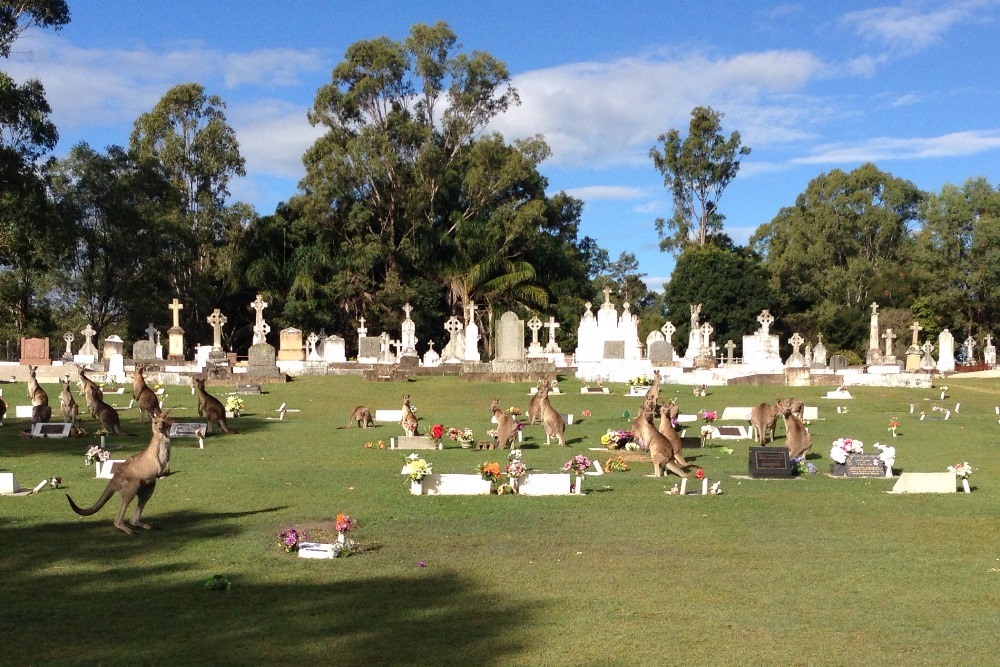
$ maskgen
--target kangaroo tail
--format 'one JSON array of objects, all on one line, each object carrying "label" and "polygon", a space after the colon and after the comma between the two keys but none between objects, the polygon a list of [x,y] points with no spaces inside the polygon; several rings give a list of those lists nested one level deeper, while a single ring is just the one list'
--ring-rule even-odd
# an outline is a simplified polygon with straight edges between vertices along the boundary
[{"label": "kangaroo tail", "polygon": [[68,494],[65,494],[73,511],[80,516],[91,516],[100,510],[114,494],[114,490],[110,482],[104,492],[94,505],[88,508],[79,508]]}]

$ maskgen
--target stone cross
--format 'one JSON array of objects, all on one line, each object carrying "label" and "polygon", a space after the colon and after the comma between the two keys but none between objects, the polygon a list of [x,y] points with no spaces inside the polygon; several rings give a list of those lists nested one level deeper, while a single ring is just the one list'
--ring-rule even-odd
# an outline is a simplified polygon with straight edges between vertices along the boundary
[{"label": "stone cross", "polygon": [[973,337],[970,334],[964,343],[967,351],[967,358],[966,363],[972,363],[975,359],[974,354],[974,350],[977,344]]},{"label": "stone cross", "polygon": [[673,322],[668,321],[661,327],[661,331],[664,335],[667,341],[668,345],[672,346],[672,337],[676,330],[676,326],[671,323]]},{"label": "stone cross", "polygon": [[726,348],[727,352],[727,363],[730,364],[734,363],[734,352],[736,345],[733,340],[729,339],[724,347]]},{"label": "stone cross", "polygon": [[988,347],[992,345],[992,335],[991,333],[987,333],[984,338],[984,347]]},{"label": "stone cross", "polygon": [[549,330],[548,335],[548,343],[550,346],[554,343],[555,337],[555,329],[560,327],[560,324],[556,322],[553,316],[550,316],[548,323],[543,326]]},{"label": "stone cross", "polygon": [[892,351],[893,341],[898,337],[893,332],[892,328],[887,328],[885,332],[882,337],[885,341],[885,353],[886,357],[892,356]]},{"label": "stone cross", "polygon": [[933,351],[934,347],[933,343],[928,340],[924,344],[921,349],[922,349],[926,357],[930,357]]},{"label": "stone cross", "polygon": [[406,320],[410,320],[410,315],[413,309],[413,308],[409,302],[408,302],[403,306],[403,310],[405,314],[406,318]]},{"label": "stone cross", "polygon": [[799,349],[805,341],[798,332],[795,332],[791,338],[790,337],[789,342],[793,347],[793,356],[796,357],[801,354]]},{"label": "stone cross", "polygon": [[469,308],[468,319],[469,322],[475,324],[475,314],[478,308],[475,302],[470,302]]},{"label": "stone cross", "polygon": [[394,339],[390,341],[391,348],[395,350],[393,354],[397,359],[401,356],[402,350],[402,341],[398,339]]},{"label": "stone cross", "polygon": [[149,342],[155,342],[155,336],[158,332],[155,326],[150,322],[148,326],[144,331],[147,335]]},{"label": "stone cross", "polygon": [[591,309],[593,305],[589,300],[585,304],[585,313],[583,317],[585,319],[591,319],[594,317]]},{"label": "stone cross", "polygon": [[774,317],[769,312],[769,310],[765,309],[761,313],[756,319],[760,323],[761,327],[758,336],[765,337],[769,335],[769,329],[774,321]]},{"label": "stone cross", "polygon": [[220,309],[216,308],[213,312],[207,319],[207,323],[213,327],[213,351],[221,351],[222,349],[221,339],[222,335],[222,327],[228,320],[226,316],[222,315]]},{"label": "stone cross", "polygon": [[92,337],[97,333],[89,323],[81,332],[85,337],[85,346],[89,347],[93,345],[92,341]]},{"label": "stone cross", "polygon": [[714,332],[714,329],[710,323],[706,322],[697,328],[701,331],[703,346],[709,346],[711,334]]},{"label": "stone cross", "polygon": [[253,344],[266,343],[266,335],[271,331],[270,325],[263,321],[256,323],[253,327]]},{"label": "stone cross", "polygon": [[359,321],[360,321],[360,325],[357,331],[359,337],[363,337],[367,335],[367,329],[365,326],[366,319],[362,316]]},{"label": "stone cross", "polygon": [[878,314],[878,305],[877,303],[873,301],[871,305],[871,311],[872,309],[871,315],[873,316],[877,316]]},{"label": "stone cross", "polygon": [[66,343],[66,348],[65,355],[68,359],[72,357],[72,352],[71,345],[75,338],[74,334],[71,332],[66,332],[63,336],[63,338]]},{"label": "stone cross", "polygon": [[444,326],[445,330],[449,333],[452,338],[454,338],[458,331],[462,330],[462,325],[460,321],[457,317],[453,315],[446,322]]},{"label": "stone cross", "polygon": [[918,346],[918,335],[922,328],[916,320],[913,324],[909,327],[912,333],[912,346]]},{"label": "stone cross", "polygon": [[538,336],[538,332],[543,326],[542,322],[537,316],[533,316],[527,323],[527,327],[532,331],[532,346],[539,346]]},{"label": "stone cross", "polygon": [[712,342],[710,346],[711,354],[713,358],[717,356],[718,348],[717,343],[713,342]]},{"label": "stone cross", "polygon": [[307,355],[317,355],[317,344],[320,338],[319,335],[314,332],[309,334],[306,340],[307,346]]},{"label": "stone cross", "polygon": [[250,305],[256,312],[256,317],[255,322],[259,322],[263,321],[262,311],[268,307],[268,303],[264,301],[262,295],[258,293],[254,301]]},{"label": "stone cross", "polygon": [[605,286],[603,290],[605,299],[604,304],[605,305],[611,305],[610,300],[610,294],[611,290],[609,286]]},{"label": "stone cross", "polygon": [[179,328],[179,312],[185,307],[180,303],[176,296],[168,307],[173,313],[173,328]]}]

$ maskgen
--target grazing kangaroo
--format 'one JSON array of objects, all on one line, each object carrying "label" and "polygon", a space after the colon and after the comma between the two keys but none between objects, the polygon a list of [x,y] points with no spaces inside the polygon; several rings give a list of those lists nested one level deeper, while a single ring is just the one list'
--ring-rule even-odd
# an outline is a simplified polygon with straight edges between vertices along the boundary
[{"label": "grazing kangaroo", "polygon": [[132,534],[132,530],[123,520],[128,507],[134,497],[139,500],[132,516],[128,523],[133,527],[148,529],[153,527],[140,521],[143,509],[154,492],[157,479],[165,475],[169,464],[170,452],[170,440],[167,436],[170,423],[166,412],[152,417],[153,432],[149,445],[141,452],[134,455],[118,466],[103,493],[93,506],[83,509],[77,506],[67,493],[67,498],[73,511],[80,516],[90,516],[100,510],[112,497],[116,492],[120,494],[121,504],[114,525],[127,534]]},{"label": "grazing kangaroo", "polygon": [[359,404],[352,412],[347,423],[346,429],[356,425],[362,428],[374,427],[374,423],[371,411],[368,407]]},{"label": "grazing kangaroo", "polygon": [[565,439],[565,422],[561,414],[554,409],[548,397],[550,387],[546,385],[540,388],[538,392],[541,396],[541,420],[546,436],[546,445],[549,445],[551,438],[556,438],[561,446],[567,446]]},{"label": "grazing kangaroo", "polygon": [[82,394],[85,398],[85,402],[92,417],[96,417],[96,408],[94,404],[95,399],[103,402],[103,391],[98,384],[86,376],[87,369],[83,366],[77,366],[79,377],[79,381],[78,385]]},{"label": "grazing kangaroo", "polygon": [[541,408],[542,398],[541,394],[543,387],[547,389],[549,385],[547,381],[543,380],[539,380],[536,386],[536,391],[530,400],[526,412],[526,416],[528,420],[528,425],[533,425],[542,422],[542,412]]},{"label": "grazing kangaroo", "polygon": [[221,430],[228,434],[232,434],[236,432],[231,430],[228,425],[224,405],[216,398],[205,391],[205,384],[206,380],[203,377],[194,379],[198,404],[198,412],[199,416],[204,416],[206,420],[206,436],[211,432],[213,422],[217,422]]},{"label": "grazing kangaroo", "polygon": [[633,423],[636,434],[648,445],[654,469],[654,476],[662,478],[665,469],[683,478],[690,477],[681,467],[689,464],[681,464],[678,459],[683,460],[680,451],[680,444],[679,437],[674,444],[654,427],[652,405],[645,402],[639,415]]},{"label": "grazing kangaroo", "polygon": [[517,425],[513,417],[499,407],[499,398],[494,398],[491,403],[490,410],[497,422],[497,445],[499,449],[511,447],[518,430]]},{"label": "grazing kangaroo", "polygon": [[71,391],[71,384],[67,379],[59,396],[60,400],[60,409],[64,420],[75,425],[79,412],[79,407],[74,398]]},{"label": "grazing kangaroo", "polygon": [[810,451],[812,444],[812,434],[807,431],[802,421],[794,412],[791,407],[786,406],[783,411],[784,422],[786,433],[786,445],[789,451],[789,457],[794,458],[804,456]]},{"label": "grazing kangaroo", "polygon": [[140,423],[145,422],[146,415],[150,416],[150,420],[161,412],[159,401],[155,393],[147,384],[143,374],[145,367],[140,364],[136,364],[133,376],[133,398],[138,402],[138,406],[140,417]]},{"label": "grazing kangaroo", "polygon": [[765,435],[769,434],[770,438],[770,442],[774,442],[774,437],[777,418],[782,411],[779,405],[773,406],[767,403],[762,403],[751,409],[750,421],[753,435],[760,446],[765,446]]},{"label": "grazing kangaroo", "polygon": [[418,430],[418,421],[416,416],[413,412],[411,408],[409,395],[402,395],[403,402],[402,409],[402,418],[400,423],[406,436],[415,436],[419,435]]}]

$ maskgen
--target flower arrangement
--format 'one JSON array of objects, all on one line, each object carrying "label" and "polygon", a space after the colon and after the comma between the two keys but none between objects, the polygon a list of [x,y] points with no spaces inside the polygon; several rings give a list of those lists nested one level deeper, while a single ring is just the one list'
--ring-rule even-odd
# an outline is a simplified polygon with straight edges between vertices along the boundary
[{"label": "flower arrangement", "polygon": [[718,419],[718,415],[716,411],[700,410],[700,417],[705,421],[710,424]]},{"label": "flower arrangement", "polygon": [[644,373],[643,375],[639,375],[627,381],[626,385],[630,387],[637,386],[647,386],[651,384],[650,379]]},{"label": "flower arrangement", "polygon": [[894,416],[890,418],[888,426],[888,430],[892,433],[893,437],[896,437],[896,431],[900,424],[898,419]]},{"label": "flower arrangement", "polygon": [[498,430],[496,429],[491,429],[487,430],[487,436],[493,440],[496,440],[498,436]]},{"label": "flower arrangement", "polygon": [[621,455],[616,458],[608,458],[605,464],[605,470],[609,472],[615,471],[618,472],[625,472],[629,470],[629,467]]},{"label": "flower arrangement", "polygon": [[972,475],[973,470],[968,462],[963,462],[952,466],[948,466],[947,471],[955,474],[959,479],[967,479]]},{"label": "flower arrangement", "polygon": [[705,472],[703,468],[699,468],[696,472],[695,475],[697,479],[704,479],[705,475]]},{"label": "flower arrangement", "polygon": [[586,409],[581,412],[581,417],[590,417],[593,415],[592,414],[591,410],[587,409]]},{"label": "flower arrangement", "polygon": [[863,453],[863,443],[859,440],[848,438],[841,438],[833,442],[830,454],[830,458],[835,462],[841,464],[846,463],[848,455],[856,453],[858,454]]},{"label": "flower arrangement", "polygon": [[487,462],[479,465],[477,469],[483,479],[491,482],[495,484],[500,482],[501,476],[501,471],[500,464],[496,462]]},{"label": "flower arrangement", "polygon": [[508,414],[512,415],[513,416],[518,416],[522,414],[521,410],[515,406],[512,406],[507,409]]},{"label": "flower arrangement", "polygon": [[440,441],[444,433],[445,429],[443,424],[433,424],[430,430],[430,437],[436,441]]},{"label": "flower arrangement", "polygon": [[607,433],[601,436],[601,444],[609,449],[617,449],[626,447],[627,444],[635,440],[635,436],[633,432],[625,429],[608,429]]},{"label": "flower arrangement", "polygon": [[90,465],[96,462],[102,463],[108,461],[110,457],[110,452],[96,445],[90,447],[86,452],[84,456],[85,465]]},{"label": "flower arrangement", "polygon": [[704,440],[712,438],[714,433],[714,428],[710,422],[701,426],[700,431],[700,436],[702,440]]},{"label": "flower arrangement", "polygon": [[879,459],[882,460],[888,470],[891,470],[896,458],[896,450],[894,447],[883,445],[879,443],[876,443],[872,446],[879,451]]},{"label": "flower arrangement", "polygon": [[576,455],[563,465],[562,470],[568,472],[574,472],[578,475],[582,475],[591,465],[590,460],[584,455]]},{"label": "flower arrangement", "polygon": [[819,468],[810,462],[806,461],[805,455],[791,459],[791,463],[795,466],[796,472],[801,475],[808,474],[816,474]]},{"label": "flower arrangement", "polygon": [[404,458],[404,465],[400,473],[406,476],[412,481],[418,482],[428,475],[432,473],[432,464],[419,457],[416,453],[411,453],[409,456]]},{"label": "flower arrangement", "polygon": [[453,441],[460,442],[472,442],[474,439],[474,434],[471,428],[460,429],[453,427],[449,429],[448,434],[449,438]]},{"label": "flower arrangement", "polygon": [[235,395],[231,395],[226,398],[225,409],[234,413],[242,412],[245,408],[245,404],[241,396]]},{"label": "flower arrangement", "polygon": [[58,476],[55,476],[49,479],[49,484],[51,488],[56,489],[61,488],[62,478]]},{"label": "flower arrangement", "polygon": [[357,523],[355,519],[346,514],[341,513],[336,516],[335,523],[335,529],[339,532],[348,532],[353,529],[354,529]]},{"label": "flower arrangement", "polygon": [[512,449],[509,454],[506,469],[507,476],[512,480],[516,480],[520,479],[526,474],[527,470],[526,466],[522,461],[521,449]]},{"label": "flower arrangement", "polygon": [[364,449],[385,449],[386,447],[384,441],[380,440],[376,442],[370,441],[366,441],[364,445]]},{"label": "flower arrangement", "polygon": [[307,539],[307,534],[303,531],[298,530],[294,528],[287,528],[277,534],[278,538],[278,545],[283,547],[286,552],[290,553],[298,550],[299,544]]}]

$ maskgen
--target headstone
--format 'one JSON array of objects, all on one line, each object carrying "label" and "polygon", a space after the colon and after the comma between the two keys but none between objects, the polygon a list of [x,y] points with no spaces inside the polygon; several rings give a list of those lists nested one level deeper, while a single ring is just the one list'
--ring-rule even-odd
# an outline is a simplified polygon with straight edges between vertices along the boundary
[{"label": "headstone", "polygon": [[524,322],[518,318],[516,314],[511,311],[505,311],[500,319],[497,337],[497,361],[521,361],[525,360],[524,335]]},{"label": "headstone", "polygon": [[449,339],[441,353],[441,361],[444,363],[461,363],[464,359],[465,352],[464,327],[461,321],[457,316],[451,315],[444,325],[444,329],[449,333]]},{"label": "headstone", "polygon": [[955,493],[957,489],[955,474],[949,472],[923,473],[913,472],[902,472],[889,493]]},{"label": "headstone", "polygon": [[405,317],[401,326],[401,344],[402,348],[401,353],[401,357],[417,357],[416,347],[417,341],[415,322],[411,318],[411,313],[413,308],[408,301],[403,307]]},{"label": "headstone", "polygon": [[591,310],[593,304],[588,301],[585,305],[585,311],[580,320],[577,333],[577,339],[576,358],[578,362],[591,362],[601,360],[603,341],[600,336],[597,320]]},{"label": "headstone", "polygon": [[152,343],[155,343],[157,336],[158,338],[159,333],[155,326],[150,322],[147,327],[144,331],[147,335],[147,340]]},{"label": "headstone", "polygon": [[[89,324],[80,332],[85,336],[85,341],[74,357],[74,361],[80,361],[86,363],[91,363],[97,359],[98,351],[92,340],[97,333]],[[89,358],[89,362],[82,359],[77,359],[77,357]]]},{"label": "headstone", "polygon": [[236,395],[262,395],[261,384],[242,384],[236,383]]},{"label": "headstone", "polygon": [[107,366],[107,380],[112,382],[121,383],[125,383],[126,379],[124,369],[124,356],[118,352],[110,355],[106,356]]},{"label": "headstone", "polygon": [[733,340],[729,339],[726,344],[725,347],[727,351],[726,364],[729,365],[734,365],[735,363],[734,352],[736,345]]},{"label": "headstone", "polygon": [[835,372],[840,371],[846,369],[848,365],[846,357],[842,355],[833,355],[830,359],[829,367]]},{"label": "headstone", "polygon": [[948,329],[944,329],[939,335],[938,342],[939,355],[937,363],[937,370],[940,372],[954,372],[955,368],[954,345],[954,337]]},{"label": "headstone", "polygon": [[789,340],[789,343],[793,346],[793,351],[785,363],[786,367],[793,368],[801,368],[806,366],[805,359],[799,349],[805,341],[796,331]]},{"label": "headstone", "polygon": [[606,359],[625,359],[625,341],[605,341],[604,345],[603,358]]},{"label": "headstone", "polygon": [[538,333],[543,325],[541,320],[536,316],[532,316],[527,323],[527,327],[531,332],[531,341],[528,348],[528,358],[541,357],[543,353],[543,349],[538,339]]},{"label": "headstone", "polygon": [[322,346],[322,356],[323,360],[329,363],[341,363],[346,362],[346,341],[341,337],[337,335],[333,335],[325,338]]},{"label": "headstone", "polygon": [[984,362],[986,365],[991,367],[996,365],[996,348],[992,343],[992,335],[988,333],[984,336],[983,356]]},{"label": "headstone", "polygon": [[556,322],[554,317],[550,316],[548,321],[544,326],[548,331],[548,340],[543,352],[547,354],[561,354],[562,352],[556,341],[555,330],[561,326]]},{"label": "headstone", "polygon": [[936,363],[932,355],[934,345],[928,339],[921,348],[923,354],[921,360],[920,369],[924,371],[933,371],[936,367]]},{"label": "headstone", "polygon": [[278,360],[286,361],[302,361],[306,358],[303,346],[302,331],[293,327],[289,327],[279,332],[279,339]]},{"label": "headstone", "polygon": [[64,353],[62,356],[62,360],[66,362],[72,362],[73,360],[72,344],[75,338],[74,334],[71,332],[67,332],[63,334],[63,338],[66,344],[66,348]]},{"label": "headstone", "polygon": [[216,308],[213,312],[207,319],[207,323],[212,326],[213,332],[213,342],[209,357],[211,359],[222,359],[226,357],[222,346],[222,327],[227,323],[228,318],[221,313],[220,309]]},{"label": "headstone", "polygon": [[32,437],[49,438],[68,438],[73,427],[73,423],[65,423],[53,422],[43,423],[39,422],[32,425],[31,432]]},{"label": "headstone", "polygon": [[423,365],[426,367],[436,367],[440,365],[440,356],[434,349],[434,344],[433,340],[428,342],[429,347],[423,358]]},{"label": "headstone", "polygon": [[475,303],[470,303],[469,309],[468,320],[465,330],[465,361],[473,362],[477,362],[481,361],[481,356],[479,350],[479,328],[476,322],[476,313],[477,307]]},{"label": "headstone", "polygon": [[792,478],[794,471],[790,460],[788,448],[784,447],[749,447],[749,473],[752,478]]},{"label": "headstone", "polygon": [[168,331],[168,352],[167,359],[175,361],[184,361],[184,331],[179,324],[179,312],[184,308],[175,296],[168,308],[172,311],[173,323],[172,327]]},{"label": "headstone", "polygon": [[831,471],[831,475],[836,476],[870,478],[884,478],[886,473],[885,467],[885,463],[880,459],[878,454],[848,454],[846,462],[842,464],[834,462]]},{"label": "headstone", "polygon": [[249,306],[255,310],[255,322],[253,328],[253,344],[266,343],[266,336],[270,331],[270,326],[264,320],[262,315],[263,311],[269,304],[264,301],[261,294],[257,294],[255,299]]},{"label": "headstone", "polygon": [[358,363],[377,363],[380,355],[381,340],[379,337],[361,336],[359,340]]},{"label": "headstone", "polygon": [[811,368],[818,369],[826,368],[827,364],[827,350],[822,341],[822,334],[818,334],[817,338],[818,338],[817,344],[813,348],[813,356]]},{"label": "headstone", "polygon": [[649,360],[652,366],[667,366],[673,364],[673,350],[666,341],[662,339],[655,339],[647,343]]},{"label": "headstone", "polygon": [[878,304],[872,301],[871,310],[869,340],[869,347],[866,358],[867,365],[880,365],[883,363],[881,353],[879,347],[879,327]]},{"label": "headstone", "polygon": [[306,353],[306,360],[311,361],[322,361],[322,360],[317,349],[317,345],[320,339],[319,335],[312,331],[306,339],[307,350]]},{"label": "headstone", "polygon": [[139,340],[133,346],[133,352],[132,356],[134,360],[142,361],[155,360],[156,358],[155,342],[147,340]]},{"label": "headstone", "polygon": [[49,356],[49,338],[20,338],[20,364],[37,366],[46,365],[51,365],[52,361]]},{"label": "headstone", "polygon": [[185,422],[172,422],[168,435],[169,438],[183,438],[188,437],[195,438],[199,437],[198,431],[200,431],[202,438],[206,432],[207,428],[207,423]]},{"label": "headstone", "polygon": [[251,346],[248,351],[248,359],[247,374],[249,378],[271,378],[280,376],[280,371],[276,364],[276,353],[275,348],[266,342],[262,342]]},{"label": "headstone", "polygon": [[964,342],[965,358],[965,363],[970,364],[975,363],[976,359],[975,352],[975,348],[977,344],[975,340],[970,334]]},{"label": "headstone", "polygon": [[896,363],[896,358],[893,349],[894,342],[897,337],[891,328],[887,328],[882,337],[885,341],[885,352],[882,361],[882,365],[891,365]]}]

